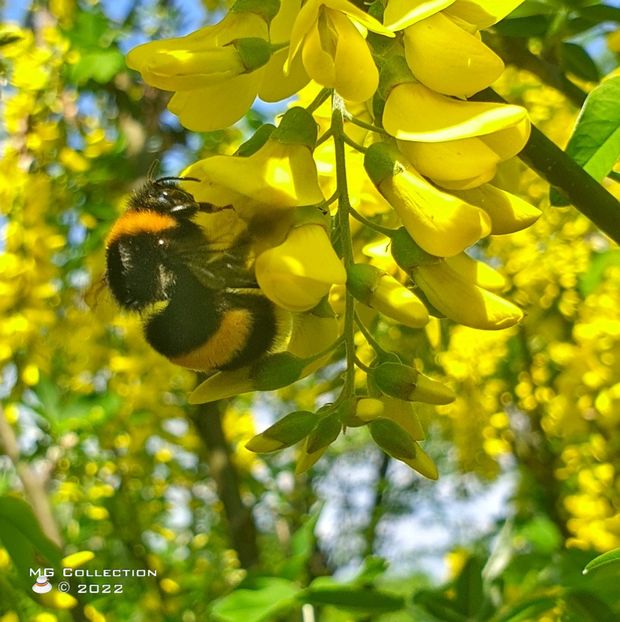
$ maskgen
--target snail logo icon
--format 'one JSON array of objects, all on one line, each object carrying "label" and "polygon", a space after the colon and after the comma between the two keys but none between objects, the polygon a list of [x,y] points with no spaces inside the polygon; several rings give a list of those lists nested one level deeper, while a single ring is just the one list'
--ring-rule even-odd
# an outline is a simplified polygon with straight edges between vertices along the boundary
[{"label": "snail logo icon", "polygon": [[39,573],[36,583],[32,587],[32,591],[39,594],[43,594],[47,593],[52,590],[52,586],[47,579],[47,577]]}]

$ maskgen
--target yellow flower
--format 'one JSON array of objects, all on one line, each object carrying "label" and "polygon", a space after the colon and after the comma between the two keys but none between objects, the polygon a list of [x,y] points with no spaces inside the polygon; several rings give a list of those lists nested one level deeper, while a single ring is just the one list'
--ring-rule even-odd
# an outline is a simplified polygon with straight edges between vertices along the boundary
[{"label": "yellow flower", "polygon": [[467,189],[477,187],[489,181],[495,176],[498,164],[512,157],[521,151],[529,138],[530,126],[529,120],[525,118],[514,126],[484,135],[441,142],[417,142],[398,140],[398,147],[421,174],[432,179],[437,184],[452,190]]},{"label": "yellow flower", "polygon": [[324,227],[317,224],[306,224],[291,229],[285,241],[278,246],[270,249],[258,256],[255,265],[257,282],[266,296],[276,304],[285,309],[298,312],[306,311],[316,306],[327,293],[333,284],[344,284],[346,280],[346,272],[332,247]]},{"label": "yellow flower", "polygon": [[523,0],[456,0],[446,9],[445,13],[458,18],[475,25],[479,28],[486,28],[498,22],[511,12],[523,2]]},{"label": "yellow flower", "polygon": [[406,28],[404,34],[405,54],[407,63],[417,80],[429,88],[442,94],[463,97],[470,96],[488,86],[500,76],[504,68],[502,60],[477,37],[462,28],[444,14],[437,13]]},{"label": "yellow flower", "polygon": [[319,185],[316,167],[312,154],[316,133],[316,125],[307,111],[297,107],[289,110],[283,117],[278,128],[263,127],[267,132],[272,132],[259,148],[249,155],[217,155],[197,162],[186,169],[181,175],[198,178],[200,182],[186,182],[187,189],[199,201],[222,207],[232,205],[240,218],[256,225],[254,233],[272,241],[272,246],[281,242],[290,228],[294,217],[292,207],[320,204],[324,200]]},{"label": "yellow flower", "polygon": [[291,29],[296,0],[284,0],[277,15],[268,23],[277,8],[274,2],[266,2],[262,14],[232,8],[218,24],[205,27],[184,37],[146,43],[130,51],[127,57],[128,66],[139,71],[147,83],[162,89],[175,92],[168,105],[169,109],[178,116],[185,127],[195,131],[207,131],[229,126],[243,116],[259,93],[267,100],[288,97],[308,81],[300,66],[292,67],[288,77],[283,71],[285,56],[279,51],[272,55],[271,43],[282,43],[285,31]]},{"label": "yellow flower", "polygon": [[414,280],[434,307],[449,318],[466,326],[479,329],[494,330],[510,327],[520,321],[523,316],[522,311],[512,303],[476,284],[474,275],[465,271],[460,271],[446,261],[441,261],[436,263],[421,265],[413,269],[412,274]]},{"label": "yellow flower", "polygon": [[443,257],[456,255],[490,233],[490,220],[486,212],[450,194],[440,191],[420,176],[397,150],[384,143],[376,143],[369,148],[366,155],[365,164],[367,172],[383,196],[387,199],[397,212],[410,235],[420,247],[430,254]]},{"label": "yellow flower", "polygon": [[435,92],[419,83],[406,82],[397,85],[388,94],[383,115],[383,126],[389,134],[403,140],[427,142],[440,142],[491,134],[500,130],[515,126],[527,118],[526,110],[520,106],[495,103],[462,101],[450,98]]},{"label": "yellow flower", "polygon": [[535,222],[541,215],[540,210],[517,196],[490,184],[485,184],[473,189],[452,192],[468,202],[485,210],[491,219],[492,227],[491,233],[495,235],[512,233],[526,228]]},{"label": "yellow flower", "polygon": [[452,4],[456,0],[388,0],[384,13],[384,25],[388,28],[395,31],[402,29],[439,12]]},{"label": "yellow flower", "polygon": [[305,69],[310,77],[323,86],[335,89],[343,98],[353,101],[363,101],[370,98],[377,89],[379,78],[378,71],[361,30],[367,29],[391,38],[394,34],[376,20],[347,0],[308,0],[299,12],[291,33],[288,61],[289,66],[300,51]]}]

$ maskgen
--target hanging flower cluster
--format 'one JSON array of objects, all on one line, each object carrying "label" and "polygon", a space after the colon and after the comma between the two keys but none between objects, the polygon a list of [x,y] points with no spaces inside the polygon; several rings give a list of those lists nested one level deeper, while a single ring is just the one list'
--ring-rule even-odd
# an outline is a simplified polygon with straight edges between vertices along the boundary
[{"label": "hanging flower cluster", "polygon": [[455,398],[450,388],[426,376],[396,353],[384,350],[373,333],[377,322],[390,320],[416,330],[426,326],[430,315],[486,330],[507,328],[520,321],[523,311],[500,294],[508,287],[501,273],[464,252],[486,236],[516,232],[535,222],[539,210],[499,186],[496,175],[499,165],[519,153],[529,137],[529,120],[522,106],[467,99],[492,84],[504,70],[502,60],[483,43],[478,30],[494,25],[523,0],[391,0],[373,3],[368,12],[347,0],[237,0],[223,20],[184,37],[147,43],[130,51],[127,61],[151,85],[174,93],[168,107],[189,130],[204,131],[224,128],[242,118],[256,97],[274,102],[298,93],[298,101],[281,117],[278,126],[265,125],[233,155],[215,155],[194,163],[181,174],[200,181],[182,184],[197,200],[234,213],[247,229],[253,243],[255,278],[261,290],[278,308],[292,313],[292,329],[280,351],[269,353],[251,367],[212,374],[189,398],[200,403],[254,390],[283,388],[340,356],[346,360],[344,382],[334,381],[340,393],[317,413],[300,411],[287,415],[248,443],[251,451],[270,452],[303,441],[297,469],[308,469],[347,426],[367,426],[374,440],[385,451],[430,478],[437,478],[437,469],[418,443],[425,438],[412,403],[448,404]]}]

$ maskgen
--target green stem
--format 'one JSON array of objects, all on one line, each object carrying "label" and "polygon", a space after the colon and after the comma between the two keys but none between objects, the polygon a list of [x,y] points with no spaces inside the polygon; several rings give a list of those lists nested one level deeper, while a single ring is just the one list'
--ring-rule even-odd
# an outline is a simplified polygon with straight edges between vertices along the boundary
[{"label": "green stem", "polygon": [[367,373],[371,373],[371,369],[366,365],[356,356],[355,359],[355,364],[361,369]]},{"label": "green stem", "polygon": [[315,98],[306,108],[307,111],[311,113],[318,109],[323,102],[331,95],[333,89],[323,88]]},{"label": "green stem", "polygon": [[[519,156],[526,164],[532,168],[549,183],[557,188],[572,204],[576,208],[613,240],[620,245],[620,202],[563,151],[533,125],[530,138]],[[480,101],[493,101],[507,103],[504,99],[489,87],[471,98]]]},{"label": "green stem", "polygon": [[369,220],[363,216],[352,207],[350,207],[350,215],[357,220],[363,224],[371,229],[388,237],[390,237],[395,233],[396,229],[393,229],[376,224]]},{"label": "green stem", "polygon": [[344,137],[344,142],[356,150],[362,153],[366,153],[367,152],[367,148],[358,143],[349,137],[345,134]]},{"label": "green stem", "polygon": [[378,133],[382,135],[388,135],[384,129],[374,125],[365,122],[356,118],[349,113],[347,113],[345,118],[349,122],[353,124],[373,132]]},{"label": "green stem", "polygon": [[356,312],[354,319],[357,326],[370,346],[374,349],[376,353],[385,356],[389,356],[392,354],[383,348],[379,344],[368,330],[359,317]]},{"label": "green stem", "polygon": [[[344,125],[345,107],[344,102],[338,94],[334,92],[331,126],[334,142],[334,146],[338,195],[338,212],[337,217],[344,263],[346,269],[354,263],[354,257],[349,219],[351,211],[351,207],[348,192],[348,185],[346,167]],[[344,339],[346,350],[346,359],[347,365],[344,385],[341,397],[346,398],[354,395],[355,361],[355,330],[354,326],[355,300],[347,289],[345,294]]]},{"label": "green stem", "polygon": [[309,364],[329,354],[341,344],[345,341],[345,336],[341,335],[331,344],[323,350],[309,357],[304,358],[304,364]]}]

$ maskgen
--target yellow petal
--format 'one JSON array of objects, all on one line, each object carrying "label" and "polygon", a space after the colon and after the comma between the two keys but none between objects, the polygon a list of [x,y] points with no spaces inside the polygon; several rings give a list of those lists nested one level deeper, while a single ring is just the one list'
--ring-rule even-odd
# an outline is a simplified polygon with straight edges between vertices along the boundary
[{"label": "yellow petal", "polygon": [[194,196],[206,196],[217,199],[217,205],[226,205],[220,201],[230,198],[241,217],[250,220],[253,215],[244,213],[236,198],[242,196],[249,198],[257,205],[263,204],[266,208],[287,208],[302,205],[313,205],[321,202],[323,198],[318,182],[315,164],[310,149],[304,145],[290,144],[283,144],[275,140],[269,140],[258,151],[248,157],[230,155],[212,156],[197,163],[187,171],[201,180],[198,186],[205,192]]},{"label": "yellow petal", "polygon": [[465,253],[459,253],[461,254],[445,259],[448,266],[465,280],[490,291],[498,292],[504,290],[507,284],[505,277],[486,263],[480,261],[476,261]]},{"label": "yellow petal", "polygon": [[94,559],[95,555],[92,551],[86,551],[81,551],[70,555],[63,558],[61,562],[63,567],[72,568],[77,568]]},{"label": "yellow petal", "polygon": [[499,156],[480,139],[475,137],[437,143],[430,143],[403,141],[398,141],[399,148],[420,174],[439,180],[467,180],[485,173],[490,170],[493,177],[496,166],[500,160]]},{"label": "yellow petal", "polygon": [[426,308],[417,296],[388,274],[381,276],[377,287],[372,294],[368,303],[371,307],[388,317],[408,327],[417,328],[424,326],[429,320],[428,312]]},{"label": "yellow petal", "polygon": [[534,223],[541,215],[540,210],[517,196],[490,184],[486,184],[474,189],[454,192],[472,204],[484,209],[490,215],[492,226],[492,234],[496,235],[512,233],[523,229]]},{"label": "yellow petal", "polygon": [[383,115],[383,124],[387,132],[393,136],[405,140],[427,142],[438,142],[489,134],[517,124],[526,118],[527,112],[523,107],[513,105],[481,102],[459,101],[434,92],[421,84],[409,82],[400,84],[393,88],[388,95]]},{"label": "yellow petal", "polygon": [[331,44],[328,49],[324,49],[319,23],[318,19],[313,25],[304,42],[302,53],[303,65],[309,76],[324,87],[333,88],[336,80],[335,51],[335,41],[329,41]]},{"label": "yellow petal", "polygon": [[492,167],[474,177],[460,180],[449,180],[436,178],[432,178],[432,181],[443,188],[449,190],[451,193],[456,190],[475,188],[492,180],[496,174],[496,167]]},{"label": "yellow petal", "polygon": [[342,264],[335,253],[324,228],[320,225],[310,224],[293,228],[287,238],[282,244],[259,255],[255,263],[256,278],[260,287],[267,297],[282,308],[297,312],[306,311],[316,306],[328,292],[332,284],[343,284],[346,280],[346,273]]},{"label": "yellow petal", "polygon": [[309,77],[306,72],[301,57],[298,55],[293,59],[288,69],[288,73],[285,73],[284,66],[287,56],[287,50],[284,49],[276,51],[265,66],[261,84],[257,94],[263,101],[272,102],[280,101],[289,97],[303,88],[309,82]]},{"label": "yellow petal", "polygon": [[471,96],[494,82],[501,74],[504,68],[502,60],[477,37],[465,31],[442,13],[438,13],[406,28],[404,33],[405,53],[407,62],[415,77],[427,87],[442,94],[464,97]]},{"label": "yellow petal", "polygon": [[384,25],[391,30],[397,31],[439,12],[452,4],[456,0],[388,0],[384,13]]},{"label": "yellow petal", "polygon": [[449,318],[461,324],[474,328],[489,330],[495,330],[509,327],[520,321],[523,316],[522,311],[509,301],[470,282],[465,280],[444,261],[417,267],[413,272],[414,281],[422,290],[432,305]]},{"label": "yellow petal", "polygon": [[373,17],[347,0],[322,0],[325,6],[349,16],[366,28],[371,31],[389,37],[394,37],[394,33],[379,22]]},{"label": "yellow petal", "polygon": [[262,79],[264,68],[247,74],[243,74],[221,83],[190,91],[177,92],[168,103],[168,109],[178,116],[183,126],[192,131],[211,131],[228,127],[240,119],[249,109],[255,98]]},{"label": "yellow petal", "polygon": [[336,89],[343,98],[352,101],[365,101],[373,95],[378,85],[378,72],[367,44],[364,38],[347,16],[337,11],[324,8],[322,14],[324,18],[317,21],[305,40],[302,55],[304,66],[310,77],[323,86]]},{"label": "yellow petal", "polygon": [[245,367],[232,371],[224,371],[215,373],[200,384],[188,397],[188,403],[193,404],[198,404],[211,402],[236,396],[254,390],[254,382],[250,375],[251,367]]},{"label": "yellow petal", "polygon": [[524,147],[529,139],[531,127],[530,121],[528,116],[515,125],[480,137],[482,141],[498,155],[501,160],[504,161],[518,154]]},{"label": "yellow petal", "polygon": [[433,186],[409,167],[394,176],[384,179],[378,186],[380,191],[396,210],[408,232],[421,248],[432,255],[448,257],[459,253],[490,233],[490,219],[485,212],[450,194],[445,193]]},{"label": "yellow petal", "polygon": [[433,461],[416,442],[416,456],[411,459],[400,459],[405,463],[425,477],[432,480],[437,480],[439,476],[437,468]]},{"label": "yellow petal", "polygon": [[314,26],[317,21],[321,4],[320,0],[307,0],[299,11],[292,28],[290,39],[288,57],[286,64],[286,68],[291,64],[292,60],[297,54],[301,47],[304,39]]},{"label": "yellow petal", "polygon": [[384,410],[381,416],[385,417],[390,419],[402,427],[408,434],[412,440],[424,440],[425,436],[424,432],[417,415],[411,402],[401,400],[383,395],[381,400],[384,404]]},{"label": "yellow petal", "polygon": [[486,28],[498,22],[520,5],[524,0],[457,0],[446,10],[446,14],[455,16],[468,22],[474,24],[480,28]]}]

